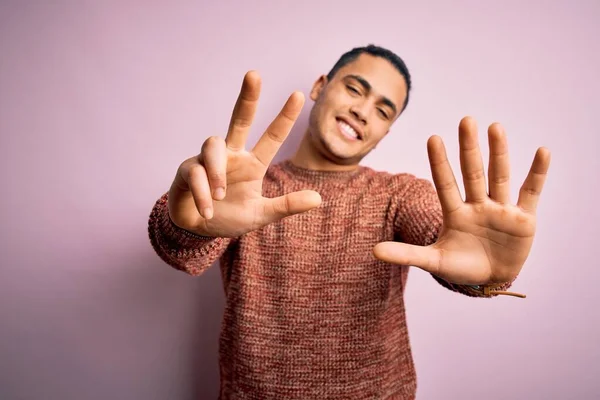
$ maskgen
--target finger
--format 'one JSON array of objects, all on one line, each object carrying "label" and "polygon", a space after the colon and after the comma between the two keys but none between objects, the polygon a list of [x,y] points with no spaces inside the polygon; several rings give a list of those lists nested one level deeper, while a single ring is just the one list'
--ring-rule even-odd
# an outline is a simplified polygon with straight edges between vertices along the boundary
[{"label": "finger", "polygon": [[427,246],[419,246],[396,242],[381,242],[376,245],[373,250],[374,256],[379,259],[390,264],[412,266],[419,268],[436,276],[456,284],[477,284],[484,281],[489,278],[488,273],[485,268],[481,268],[473,267],[472,255],[468,252],[455,252],[451,254],[435,247],[435,245]]},{"label": "finger", "polygon": [[317,192],[309,190],[304,190],[273,198],[265,198],[263,210],[259,218],[260,224],[264,226],[265,225],[276,222],[283,218],[308,211],[317,207],[321,204],[321,196]]},{"label": "finger", "polygon": [[510,172],[508,148],[505,132],[499,123],[495,123],[489,126],[488,132],[489,150],[490,154],[488,167],[489,183],[489,194],[492,199],[503,204],[510,203]]},{"label": "finger", "polygon": [[218,137],[211,137],[204,142],[200,158],[201,162],[205,168],[213,200],[221,200],[225,197],[226,185],[227,151],[225,141]]},{"label": "finger", "polygon": [[234,150],[239,150],[244,149],[246,142],[257,108],[260,95],[261,85],[261,80],[259,74],[255,71],[249,71],[245,76],[231,118],[227,135],[225,140],[228,147]]},{"label": "finger", "polygon": [[483,163],[478,141],[477,127],[474,119],[468,117],[464,117],[459,124],[459,139],[461,168],[465,189],[465,200],[468,202],[481,202],[485,200],[487,196]]},{"label": "finger", "polygon": [[447,158],[447,154],[442,139],[438,136],[432,136],[427,143],[427,147],[430,165],[434,184],[439,197],[442,209],[445,214],[453,212],[460,207],[463,203],[454,174]]},{"label": "finger", "polygon": [[289,98],[284,106],[276,118],[272,122],[257,143],[252,151],[253,153],[261,162],[265,166],[269,165],[279,149],[291,130],[301,111],[304,104],[304,95],[300,92],[294,92]]},{"label": "finger", "polygon": [[210,188],[205,168],[200,164],[194,164],[189,168],[188,175],[188,185],[192,194],[196,206],[201,216],[207,219],[211,219],[213,215],[213,206],[211,197]]},{"label": "finger", "polygon": [[532,213],[536,210],[540,195],[544,185],[549,167],[551,158],[549,149],[543,148],[539,148],[535,156],[528,174],[520,190],[519,197],[517,204],[520,207],[524,210]]},{"label": "finger", "polygon": [[441,255],[440,251],[431,246],[419,246],[396,242],[381,242],[376,245],[373,250],[374,256],[380,260],[392,264],[414,266],[433,274],[438,275],[440,270]]}]

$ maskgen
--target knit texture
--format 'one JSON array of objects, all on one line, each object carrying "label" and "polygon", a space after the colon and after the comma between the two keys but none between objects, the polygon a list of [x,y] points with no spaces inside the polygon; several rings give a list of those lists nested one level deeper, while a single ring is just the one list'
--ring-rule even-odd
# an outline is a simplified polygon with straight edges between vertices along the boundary
[{"label": "knit texture", "polygon": [[[219,400],[366,399],[414,399],[416,391],[416,377],[407,328],[403,295],[410,267],[384,263],[373,256],[373,247],[379,242],[393,240],[420,245],[435,243],[442,221],[442,213],[435,189],[429,181],[407,174],[390,174],[362,166],[351,172],[326,172],[303,169],[285,161],[269,167],[264,180],[263,196],[272,197],[303,189],[313,189],[321,194],[323,204],[309,212],[289,217],[238,238],[204,238],[176,227],[169,218],[166,193],[156,202],[149,219],[149,239],[157,254],[170,266],[198,277],[219,258],[226,302],[219,344],[221,382]],[[443,287],[475,297],[472,291],[434,277]]]}]

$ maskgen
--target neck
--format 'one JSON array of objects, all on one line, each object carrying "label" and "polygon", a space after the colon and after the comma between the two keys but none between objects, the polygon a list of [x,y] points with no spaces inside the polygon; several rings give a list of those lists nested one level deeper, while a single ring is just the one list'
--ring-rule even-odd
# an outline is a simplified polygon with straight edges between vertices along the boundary
[{"label": "neck", "polygon": [[307,129],[295,153],[290,160],[296,166],[307,169],[321,171],[332,171],[336,172],[341,171],[351,171],[356,169],[359,165],[344,165],[335,163],[326,157],[315,145],[312,141],[310,135],[310,131]]}]

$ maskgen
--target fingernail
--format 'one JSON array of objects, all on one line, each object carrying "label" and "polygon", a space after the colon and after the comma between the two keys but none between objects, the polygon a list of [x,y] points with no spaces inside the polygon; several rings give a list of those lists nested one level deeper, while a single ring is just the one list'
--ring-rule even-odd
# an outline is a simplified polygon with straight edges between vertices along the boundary
[{"label": "fingernail", "polygon": [[207,219],[211,219],[213,216],[213,212],[212,208],[208,207],[203,210],[204,218]]},{"label": "fingernail", "polygon": [[222,200],[225,196],[225,192],[223,188],[217,188],[214,192],[214,198],[217,200]]}]

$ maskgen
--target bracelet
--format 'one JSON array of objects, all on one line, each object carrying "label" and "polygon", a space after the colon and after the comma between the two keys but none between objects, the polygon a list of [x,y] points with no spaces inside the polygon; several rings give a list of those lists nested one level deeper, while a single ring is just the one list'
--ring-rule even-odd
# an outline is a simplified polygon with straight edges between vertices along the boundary
[{"label": "bracelet", "polygon": [[517,297],[522,298],[526,298],[526,295],[524,294],[513,292],[502,290],[495,290],[496,286],[484,285],[466,285],[478,293],[485,295],[483,296],[500,295],[505,295]]}]

